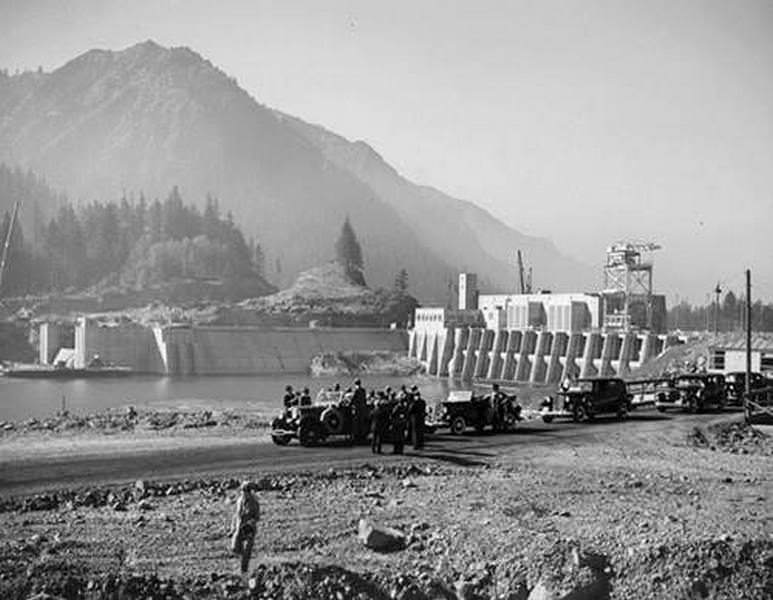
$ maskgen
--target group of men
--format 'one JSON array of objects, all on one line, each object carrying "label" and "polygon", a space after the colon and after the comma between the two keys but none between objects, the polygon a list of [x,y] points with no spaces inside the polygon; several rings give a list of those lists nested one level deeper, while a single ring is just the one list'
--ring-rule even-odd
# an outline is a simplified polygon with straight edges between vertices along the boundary
[{"label": "group of men", "polygon": [[[421,450],[424,446],[424,434],[426,410],[426,403],[416,385],[411,386],[410,392],[404,384],[396,394],[390,387],[378,392],[371,392],[368,404],[370,411],[370,421],[371,449],[374,454],[381,454],[383,442],[390,436],[393,447],[393,454],[403,454],[406,436],[411,442],[415,450]],[[361,390],[360,399],[365,392],[358,379],[355,383],[356,388]],[[355,412],[360,408],[359,403]],[[360,429],[358,433],[362,434]]]}]

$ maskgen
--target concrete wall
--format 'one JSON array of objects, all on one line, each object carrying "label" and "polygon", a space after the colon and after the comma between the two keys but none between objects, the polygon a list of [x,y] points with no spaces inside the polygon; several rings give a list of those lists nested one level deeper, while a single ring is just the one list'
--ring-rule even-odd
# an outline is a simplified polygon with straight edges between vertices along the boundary
[{"label": "concrete wall", "polygon": [[[487,329],[474,327],[466,328],[449,327],[444,331],[414,329],[410,331],[409,355],[425,363],[429,374],[458,378],[465,380],[479,379],[525,383],[556,383],[568,377],[578,377],[627,375],[630,371],[679,341],[677,337],[644,333],[594,332],[581,332]],[[443,350],[432,352],[436,347]]]},{"label": "concrete wall", "polygon": [[114,326],[103,325],[81,317],[75,325],[75,352],[74,367],[83,369],[97,354],[103,362],[124,366],[129,366],[139,372],[148,373],[166,373],[166,366],[151,328],[135,324],[125,324]]},{"label": "concrete wall", "polygon": [[152,327],[130,324],[115,326],[104,326],[82,318],[76,327],[76,366],[84,366],[97,353],[102,360],[118,365],[129,366],[139,372],[179,375],[269,374],[274,373],[302,373],[308,370],[312,357],[320,353],[347,351],[384,351],[405,352],[409,346],[407,332],[400,330],[361,328],[320,328],[192,327],[184,326]]}]

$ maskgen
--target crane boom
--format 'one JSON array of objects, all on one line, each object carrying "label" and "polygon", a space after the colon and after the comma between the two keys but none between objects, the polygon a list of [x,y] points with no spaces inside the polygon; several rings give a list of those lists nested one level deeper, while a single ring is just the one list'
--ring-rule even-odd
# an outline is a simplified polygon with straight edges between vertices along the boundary
[{"label": "crane boom", "polygon": [[5,239],[1,258],[0,259],[0,292],[2,289],[10,246],[11,240],[21,203],[21,200],[16,200]]}]

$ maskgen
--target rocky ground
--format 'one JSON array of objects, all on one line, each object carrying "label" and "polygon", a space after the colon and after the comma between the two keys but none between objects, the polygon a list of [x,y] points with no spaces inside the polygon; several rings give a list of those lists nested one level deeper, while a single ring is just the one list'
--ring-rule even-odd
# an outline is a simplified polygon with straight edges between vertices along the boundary
[{"label": "rocky ground", "polygon": [[266,429],[269,424],[267,419],[244,411],[183,410],[138,408],[126,407],[85,414],[63,411],[46,418],[31,418],[23,421],[13,422],[0,421],[0,436],[11,436],[15,434],[45,433],[84,432],[92,431],[99,434],[144,431],[174,431],[196,429],[226,428],[230,430],[241,429]]},{"label": "rocky ground", "polygon": [[[478,460],[434,461],[415,455],[396,461],[373,460],[353,468],[295,472],[237,472],[214,479],[157,482],[141,481],[128,485],[65,490],[1,500],[0,505],[0,598],[25,598],[42,593],[65,598],[530,598],[767,598],[773,594],[773,542],[770,537],[771,438],[736,424],[703,427],[679,426],[678,417],[659,433],[637,433],[635,422],[600,435],[561,438],[555,444],[521,445],[491,455],[481,452]],[[256,480],[263,513],[250,574],[244,580],[236,574],[237,561],[228,551],[229,525],[241,478]],[[383,533],[393,550],[385,553],[365,546],[363,538],[377,545],[370,524],[395,529]]]}]

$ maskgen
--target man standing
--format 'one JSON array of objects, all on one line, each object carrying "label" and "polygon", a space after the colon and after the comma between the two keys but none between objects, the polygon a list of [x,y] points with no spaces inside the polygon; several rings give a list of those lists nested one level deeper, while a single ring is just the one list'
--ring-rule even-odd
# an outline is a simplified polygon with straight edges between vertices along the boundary
[{"label": "man standing", "polygon": [[240,487],[240,494],[236,504],[236,510],[233,521],[233,533],[231,549],[235,554],[241,556],[241,572],[243,576],[247,573],[257,530],[257,523],[260,517],[260,505],[252,493],[253,485],[250,481],[243,481]]},{"label": "man standing", "polygon": [[401,399],[396,402],[391,412],[391,428],[393,440],[393,454],[403,454],[404,448],[404,440],[407,418],[407,402]]},{"label": "man standing", "polygon": [[426,404],[421,395],[417,386],[413,385],[411,389],[413,400],[410,411],[410,417],[413,446],[414,449],[419,450],[424,447],[424,430],[425,422]]},{"label": "man standing", "polygon": [[494,420],[493,427],[494,431],[504,431],[505,427],[505,416],[504,412],[505,406],[504,402],[506,398],[499,388],[499,384],[495,383],[492,386],[491,402]]},{"label": "man standing", "polygon": [[383,398],[379,398],[374,406],[371,417],[371,433],[372,437],[371,444],[372,454],[382,454],[382,442],[388,428],[389,419],[389,415],[386,402]]},{"label": "man standing", "polygon": [[365,389],[362,387],[360,378],[354,381],[355,386],[351,400],[352,422],[352,434],[355,443],[361,443],[367,436],[366,412],[367,397]]}]

